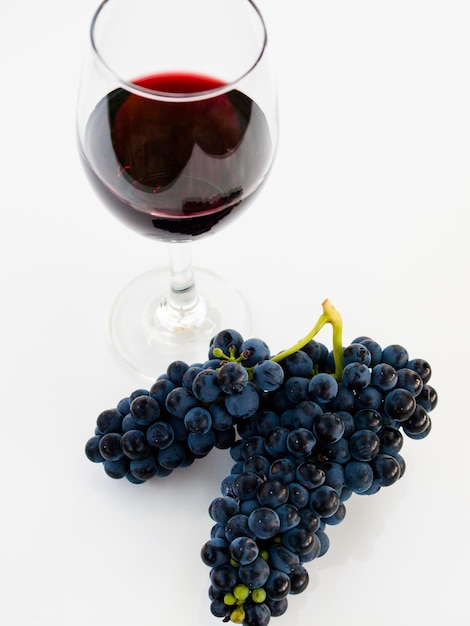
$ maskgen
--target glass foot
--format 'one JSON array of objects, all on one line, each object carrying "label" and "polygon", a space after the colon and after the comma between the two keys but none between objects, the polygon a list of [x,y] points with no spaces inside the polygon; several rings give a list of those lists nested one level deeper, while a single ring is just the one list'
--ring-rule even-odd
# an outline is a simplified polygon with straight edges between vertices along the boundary
[{"label": "glass foot", "polygon": [[169,270],[153,270],[139,276],[126,286],[116,300],[112,308],[109,326],[110,341],[116,353],[134,372],[147,381],[152,381],[165,372],[169,363],[175,360],[182,360],[190,364],[207,361],[210,340],[218,331],[231,327],[248,339],[251,326],[251,315],[241,295],[230,282],[209,271],[196,269],[195,274],[198,298],[197,308],[174,310],[166,299],[170,283]]}]

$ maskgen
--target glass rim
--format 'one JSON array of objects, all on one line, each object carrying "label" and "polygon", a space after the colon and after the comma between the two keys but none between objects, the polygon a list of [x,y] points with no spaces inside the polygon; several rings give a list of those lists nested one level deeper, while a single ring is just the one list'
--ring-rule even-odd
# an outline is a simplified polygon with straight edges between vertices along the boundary
[{"label": "glass rim", "polygon": [[266,25],[263,16],[261,12],[253,0],[244,0],[252,7],[260,22],[262,30],[262,41],[259,53],[255,58],[254,62],[250,65],[246,71],[234,79],[217,87],[206,90],[191,92],[175,92],[159,91],[144,87],[123,78],[116,72],[104,58],[99,49],[95,36],[95,28],[104,8],[111,0],[103,0],[95,12],[92,18],[89,33],[92,49],[97,59],[116,80],[120,85],[130,92],[140,96],[161,101],[176,101],[187,102],[215,97],[226,93],[232,89],[247,76],[258,66],[266,51],[268,38]]}]

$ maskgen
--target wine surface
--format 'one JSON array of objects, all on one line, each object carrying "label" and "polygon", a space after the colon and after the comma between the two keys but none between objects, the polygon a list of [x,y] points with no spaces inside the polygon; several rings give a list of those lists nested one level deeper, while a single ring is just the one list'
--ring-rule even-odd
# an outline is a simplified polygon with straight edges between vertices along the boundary
[{"label": "wine surface", "polygon": [[[248,205],[268,173],[271,160],[272,147],[268,124],[262,111],[249,97],[235,89],[220,95],[187,101],[163,101],[138,95],[120,88],[109,93],[95,108],[87,125],[84,149],[84,159],[87,172],[99,196],[116,217],[141,234],[169,240],[189,239],[209,232],[222,223],[226,225],[230,218]],[[164,74],[150,76],[134,81],[140,87],[169,94],[206,92],[224,85],[215,79],[191,74]]]}]

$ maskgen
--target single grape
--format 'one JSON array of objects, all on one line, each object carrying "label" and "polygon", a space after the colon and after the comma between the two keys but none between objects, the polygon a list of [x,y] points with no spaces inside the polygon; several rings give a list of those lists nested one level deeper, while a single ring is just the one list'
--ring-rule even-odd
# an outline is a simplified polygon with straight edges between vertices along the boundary
[{"label": "single grape", "polygon": [[235,362],[228,362],[221,366],[222,367],[218,370],[217,379],[218,383],[222,391],[227,394],[238,393],[242,392],[248,382],[248,373],[245,367]]},{"label": "single grape", "polygon": [[259,389],[267,392],[277,390],[282,384],[284,380],[284,371],[279,363],[269,360],[262,360],[255,364],[252,374],[253,376],[253,381]]},{"label": "single grape", "polygon": [[308,391],[311,399],[315,402],[322,404],[329,402],[336,396],[338,389],[338,383],[334,377],[326,373],[319,373],[312,377],[309,383]]}]

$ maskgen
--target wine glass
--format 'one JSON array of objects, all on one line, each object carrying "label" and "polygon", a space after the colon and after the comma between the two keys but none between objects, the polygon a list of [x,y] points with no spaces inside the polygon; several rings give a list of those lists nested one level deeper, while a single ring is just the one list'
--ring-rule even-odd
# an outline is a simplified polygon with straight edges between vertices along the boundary
[{"label": "wine glass", "polygon": [[[98,8],[91,22],[89,53],[85,61],[78,99],[78,138],[85,171],[100,200],[123,224],[141,235],[169,244],[169,268],[152,270],[133,280],[119,295],[111,312],[109,331],[112,344],[122,359],[145,379],[154,380],[172,360],[178,359],[193,363],[205,360],[211,337],[222,328],[234,328],[246,335],[251,313],[239,293],[226,280],[209,271],[193,270],[190,242],[218,231],[251,205],[271,169],[277,142],[277,113],[276,92],[267,51],[266,26],[257,6],[250,0],[105,0]],[[228,253],[214,248],[214,267]]]}]

